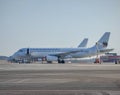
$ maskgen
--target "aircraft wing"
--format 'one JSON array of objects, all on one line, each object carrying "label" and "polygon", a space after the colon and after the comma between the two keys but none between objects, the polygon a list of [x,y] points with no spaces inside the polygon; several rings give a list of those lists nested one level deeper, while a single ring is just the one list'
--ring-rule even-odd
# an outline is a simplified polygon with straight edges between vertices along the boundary
[{"label": "aircraft wing", "polygon": [[102,49],[104,50],[99,50],[100,53],[104,53],[109,52],[115,50],[113,49]]},{"label": "aircraft wing", "polygon": [[69,55],[72,54],[79,52],[81,51],[79,50],[74,51],[76,50],[73,51],[65,52],[54,54],[50,54],[50,56],[55,56],[59,57],[64,58],[64,57]]}]

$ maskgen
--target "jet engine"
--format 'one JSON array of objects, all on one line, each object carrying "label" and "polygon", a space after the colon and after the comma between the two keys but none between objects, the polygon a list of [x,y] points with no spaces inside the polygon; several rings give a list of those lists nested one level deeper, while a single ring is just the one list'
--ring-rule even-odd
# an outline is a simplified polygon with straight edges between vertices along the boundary
[{"label": "jet engine", "polygon": [[57,57],[53,56],[46,56],[47,63],[48,62],[57,61],[59,59]]}]

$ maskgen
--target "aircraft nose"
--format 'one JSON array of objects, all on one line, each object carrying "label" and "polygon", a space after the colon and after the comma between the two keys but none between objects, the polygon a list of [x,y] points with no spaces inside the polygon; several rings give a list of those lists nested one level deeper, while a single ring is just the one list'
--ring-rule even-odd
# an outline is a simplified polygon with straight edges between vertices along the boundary
[{"label": "aircraft nose", "polygon": [[11,56],[9,58],[8,56],[8,61],[10,61],[14,58]]},{"label": "aircraft nose", "polygon": [[21,56],[22,56],[19,52],[15,52],[17,53],[13,54],[12,58],[16,59],[17,58]]}]

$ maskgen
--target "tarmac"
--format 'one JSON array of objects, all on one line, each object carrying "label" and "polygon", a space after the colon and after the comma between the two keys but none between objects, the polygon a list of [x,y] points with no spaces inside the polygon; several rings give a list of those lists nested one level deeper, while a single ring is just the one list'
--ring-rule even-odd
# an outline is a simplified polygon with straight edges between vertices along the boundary
[{"label": "tarmac", "polygon": [[8,63],[3,61],[1,62],[0,63],[0,95],[120,95],[120,64],[109,63],[103,64],[92,64],[94,63],[88,64],[73,63],[61,64],[40,64],[38,63],[26,64]]}]

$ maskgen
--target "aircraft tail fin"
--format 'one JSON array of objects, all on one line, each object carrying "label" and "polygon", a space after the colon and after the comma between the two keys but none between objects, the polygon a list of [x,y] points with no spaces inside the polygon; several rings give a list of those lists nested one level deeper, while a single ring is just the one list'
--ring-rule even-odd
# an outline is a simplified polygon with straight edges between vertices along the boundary
[{"label": "aircraft tail fin", "polygon": [[108,45],[109,38],[110,36],[110,32],[105,32],[101,38],[100,38],[98,42],[96,42],[96,45],[98,49],[102,49],[107,47]]},{"label": "aircraft tail fin", "polygon": [[80,47],[86,47],[87,46],[88,38],[84,38],[82,42],[78,45],[78,49]]}]

